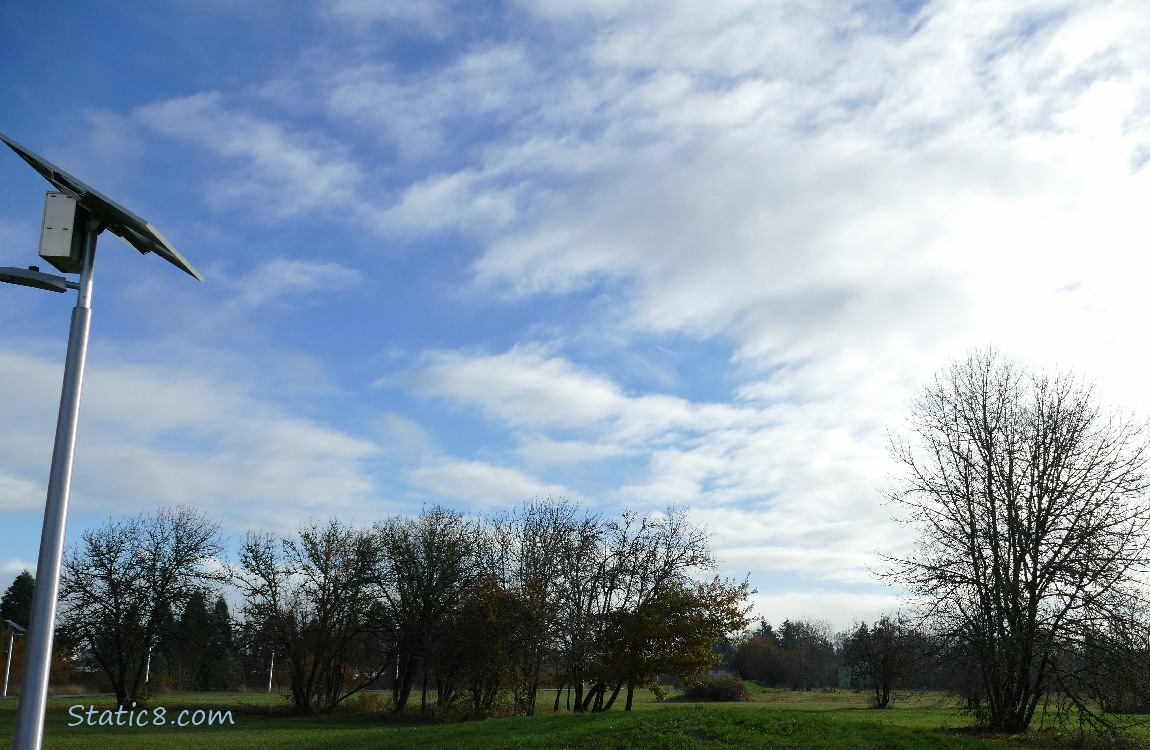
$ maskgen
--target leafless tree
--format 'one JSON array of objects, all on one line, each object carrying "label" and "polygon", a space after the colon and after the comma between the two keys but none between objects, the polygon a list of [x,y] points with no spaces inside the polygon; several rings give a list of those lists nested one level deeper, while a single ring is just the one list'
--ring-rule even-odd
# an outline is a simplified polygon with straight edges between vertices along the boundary
[{"label": "leafless tree", "polygon": [[578,544],[579,530],[588,516],[569,500],[561,498],[546,498],[525,502],[517,512],[491,519],[485,530],[487,544],[481,565],[500,579],[500,585],[517,600],[519,616],[517,632],[505,634],[515,640],[514,658],[520,678],[519,684],[514,685],[517,711],[529,715],[534,715],[542,670],[550,662],[561,674],[565,624],[562,620],[565,594],[570,592],[564,581],[567,574],[577,572],[564,563],[569,559],[578,559],[578,553],[571,549]]},{"label": "leafless tree", "polygon": [[[551,541],[550,553],[555,563],[558,577],[553,592],[557,627],[553,630],[554,646],[552,662],[562,687],[568,687],[568,705],[573,688],[575,696],[574,710],[582,710],[584,681],[597,659],[596,626],[607,565],[604,538],[606,521],[599,515],[591,512],[575,513],[571,505],[566,505],[566,511],[561,514]],[[558,710],[562,690],[558,690],[553,709]]]},{"label": "leafless tree", "polygon": [[561,683],[574,689],[576,711],[609,710],[626,685],[628,710],[635,687],[651,684],[659,672],[690,676],[711,665],[715,643],[747,626],[749,584],[722,580],[697,581],[697,573],[714,567],[707,532],[690,523],[681,508],[641,517],[631,512],[608,521],[563,499],[527,502],[520,511],[481,522],[441,507],[428,508],[415,517],[394,517],[363,531],[344,527],[336,521],[303,529],[296,539],[253,534],[245,541],[235,579],[244,593],[247,643],[271,647],[291,674],[293,698],[298,710],[327,710],[384,673],[393,678],[393,709],[402,713],[418,689],[423,712],[432,686],[438,704],[452,704],[468,695],[476,714],[491,714],[500,695],[512,694],[517,712],[533,714],[542,674],[551,667]]},{"label": "leafless tree", "polygon": [[375,535],[369,530],[351,528],[332,520],[325,525],[311,524],[292,537],[279,538],[266,534],[249,533],[242,547],[241,563],[235,579],[244,595],[245,631],[249,642],[271,649],[289,669],[294,708],[301,712],[328,711],[379,677],[389,664],[386,645],[380,645],[382,625],[374,616],[378,593],[375,582],[381,556]]},{"label": "leafless tree", "polygon": [[227,578],[221,565],[216,564],[220,550],[217,524],[193,509],[177,507],[109,522],[105,527],[84,532],[80,544],[66,556],[61,582],[62,628],[69,640],[89,650],[108,677],[121,707],[143,701],[147,690],[148,662],[165,620],[173,610],[182,608],[193,594]]},{"label": "leafless tree", "polygon": [[375,532],[382,554],[376,576],[389,630],[388,636],[395,647],[396,682],[393,689],[394,709],[398,713],[405,709],[416,677],[421,676],[421,710],[426,709],[429,677],[433,671],[435,655],[444,641],[453,637],[450,626],[458,604],[478,575],[475,559],[479,541],[477,524],[457,512],[437,506],[423,511],[417,518],[395,518],[376,525]]},{"label": "leafless tree", "polygon": [[[909,419],[914,441],[895,442],[894,450],[906,474],[890,495],[919,533],[917,549],[905,558],[892,557],[891,577],[919,599],[924,624],[946,640],[949,653],[963,655],[978,678],[975,700],[983,723],[998,729],[1017,732],[1029,726],[1046,697],[1056,694],[1068,701],[1085,725],[1114,729],[1116,721],[1091,700],[1081,665],[1091,659],[1093,644],[1127,630],[1132,617],[1144,624],[1147,567],[1150,561],[1147,463],[1150,457],[1145,425],[1097,405],[1091,388],[1072,375],[1032,373],[991,350],[977,351],[940,372],[922,392]],[[1145,652],[1131,650],[1126,657],[1145,660]]]}]

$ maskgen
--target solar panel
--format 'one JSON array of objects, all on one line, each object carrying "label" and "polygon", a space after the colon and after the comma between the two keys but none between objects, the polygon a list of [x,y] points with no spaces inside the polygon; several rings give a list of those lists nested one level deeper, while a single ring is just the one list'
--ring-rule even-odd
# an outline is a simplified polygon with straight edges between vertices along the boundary
[{"label": "solar panel", "polygon": [[1,133],[0,139],[59,190],[73,197],[87,211],[105,225],[107,229],[124,240],[143,254],[154,253],[198,280],[204,279],[187,260],[148,222],[75,177]]}]

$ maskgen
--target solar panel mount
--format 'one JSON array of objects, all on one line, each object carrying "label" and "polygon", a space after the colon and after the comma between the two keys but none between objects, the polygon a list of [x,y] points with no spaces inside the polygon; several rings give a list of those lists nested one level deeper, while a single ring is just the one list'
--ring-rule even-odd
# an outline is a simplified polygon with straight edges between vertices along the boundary
[{"label": "solar panel mount", "polygon": [[[0,139],[60,192],[75,200],[78,205],[107,229],[143,254],[153,253],[200,281],[204,278],[149,222],[54,164],[0,132]],[[61,268],[65,273],[71,269]]]}]

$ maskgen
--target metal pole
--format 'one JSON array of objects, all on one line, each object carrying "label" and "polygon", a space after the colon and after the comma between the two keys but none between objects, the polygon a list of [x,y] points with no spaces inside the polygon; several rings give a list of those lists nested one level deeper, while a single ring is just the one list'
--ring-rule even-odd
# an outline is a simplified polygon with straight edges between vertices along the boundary
[{"label": "metal pole", "polygon": [[10,634],[4,683],[3,692],[3,697],[7,698],[11,664],[15,633],[15,629],[10,629]]},{"label": "metal pole", "polygon": [[28,625],[26,653],[12,750],[40,750],[42,743],[67,513],[70,494],[77,423],[90,327],[92,277],[97,236],[102,228],[92,219],[87,222],[77,304],[73,311],[61,395],[59,412],[36,575],[36,583]]},{"label": "metal pole", "polygon": [[271,663],[269,668],[269,672],[268,687],[267,692],[270,693],[272,692],[272,686],[274,671],[274,650],[271,654]]}]

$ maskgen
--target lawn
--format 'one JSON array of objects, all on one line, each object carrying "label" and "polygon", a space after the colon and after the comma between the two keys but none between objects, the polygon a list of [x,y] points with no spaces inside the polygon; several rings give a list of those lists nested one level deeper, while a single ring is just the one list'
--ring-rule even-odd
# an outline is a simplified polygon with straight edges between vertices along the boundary
[{"label": "lawn", "polygon": [[[88,705],[97,707],[92,719],[97,722],[100,710],[113,707],[108,698],[52,698],[45,733],[45,749],[73,750],[114,747],[120,750],[151,748],[232,750],[262,748],[281,750],[364,748],[448,748],[452,750],[570,749],[574,750],[710,748],[878,749],[961,749],[1018,747],[1039,748],[1066,746],[1045,735],[983,737],[969,731],[970,717],[932,697],[902,702],[892,709],[877,712],[866,708],[866,696],[849,692],[827,693],[756,689],[753,702],[729,704],[692,704],[675,697],[661,703],[648,693],[641,695],[635,711],[627,714],[618,709],[595,715],[557,714],[444,724],[425,724],[415,714],[401,720],[384,713],[352,712],[320,717],[285,716],[281,697],[257,693],[219,694],[177,694],[157,696],[151,705],[166,708],[165,726],[127,726],[127,717],[121,716],[122,726],[86,726]],[[185,721],[211,709],[231,712],[232,722],[220,726],[178,727],[177,720],[186,709]],[[14,722],[15,702],[0,702],[0,748],[10,746]]]}]

